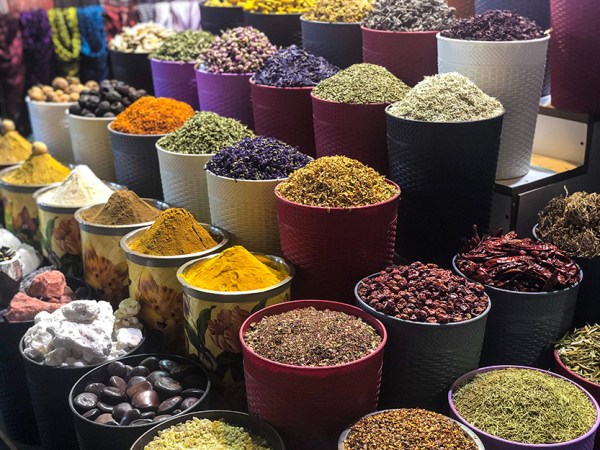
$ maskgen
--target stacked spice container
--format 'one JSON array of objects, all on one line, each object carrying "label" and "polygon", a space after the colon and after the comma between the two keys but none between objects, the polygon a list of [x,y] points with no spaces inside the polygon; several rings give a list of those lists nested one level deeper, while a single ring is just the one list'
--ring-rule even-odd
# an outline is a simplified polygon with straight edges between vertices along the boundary
[{"label": "stacked spice container", "polygon": [[200,3],[200,13],[201,29],[214,34],[217,34],[224,30],[241,26],[244,24],[243,6],[243,1],[233,0],[206,0]]},{"label": "stacked spice container", "polygon": [[292,0],[288,1],[282,0],[248,0],[244,2],[244,18],[245,24],[253,27],[263,32],[274,45],[285,47],[293,44],[298,45],[302,45],[302,35],[300,21],[300,16],[313,5],[313,0]]}]

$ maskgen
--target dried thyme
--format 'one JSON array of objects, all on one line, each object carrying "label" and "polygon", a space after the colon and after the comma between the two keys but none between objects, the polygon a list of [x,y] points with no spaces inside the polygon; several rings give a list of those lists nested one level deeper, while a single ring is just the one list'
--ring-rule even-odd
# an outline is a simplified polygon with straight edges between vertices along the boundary
[{"label": "dried thyme", "polygon": [[165,39],[158,49],[150,55],[150,58],[159,60],[191,62],[195,61],[203,50],[211,44],[215,37],[213,34],[205,31],[195,31],[188,30],[177,33]]},{"label": "dried thyme", "polygon": [[286,181],[280,184],[277,188],[279,194],[290,201],[307,205],[334,208],[349,208],[370,205],[388,200],[397,193],[397,189],[392,185],[386,182],[385,178],[373,169],[351,158],[340,156],[320,157],[304,167],[292,173]]},{"label": "dried thyme", "polygon": [[369,13],[364,22],[364,26],[371,29],[390,31],[431,31],[444,30],[455,24],[454,13],[454,8],[449,7],[445,0],[377,0],[371,13]]},{"label": "dried thyme", "polygon": [[457,73],[447,73],[427,77],[410,90],[404,99],[391,105],[388,109],[389,114],[397,117],[419,121],[434,122],[464,122],[482,120],[498,116],[504,112],[502,105],[498,100],[487,95],[466,77]]},{"label": "dried thyme", "polygon": [[379,103],[392,103],[403,99],[410,88],[385,68],[374,64],[363,63],[353,65],[322,81],[313,89],[313,94],[318,98],[325,100],[342,103],[360,104]]},{"label": "dried thyme", "polygon": [[252,324],[244,337],[246,344],[259,355],[272,361],[297,366],[319,367],[340,365],[363,358],[377,349],[381,342],[381,338],[374,328],[359,318],[339,311],[323,310],[307,307],[265,317],[258,322]]},{"label": "dried thyme", "polygon": [[596,421],[596,411],[588,396],[577,386],[569,382],[536,370],[511,368],[496,370],[478,375],[465,385],[453,393],[453,402],[459,414],[472,425],[494,436],[515,442],[530,444],[551,444],[569,441],[581,436],[589,431]]},{"label": "dried thyme", "polygon": [[365,15],[373,8],[373,4],[371,0],[316,0],[314,7],[304,14],[303,18],[308,20],[315,21],[338,23],[353,23],[362,22]]},{"label": "dried thyme", "polygon": [[565,366],[585,379],[595,383],[600,383],[600,325],[587,325],[581,328],[577,329],[563,337],[556,345],[556,350],[561,360]]}]

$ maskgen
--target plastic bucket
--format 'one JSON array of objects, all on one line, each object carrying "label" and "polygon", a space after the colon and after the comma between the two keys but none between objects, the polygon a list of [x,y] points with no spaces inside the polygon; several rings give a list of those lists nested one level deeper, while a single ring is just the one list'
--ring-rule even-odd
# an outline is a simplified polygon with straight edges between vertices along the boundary
[{"label": "plastic bucket", "polygon": [[349,208],[336,208],[314,207],[292,202],[284,198],[276,191],[280,238],[283,255],[296,267],[296,273],[293,292],[294,299],[311,298],[321,298],[340,301],[350,304],[354,303],[354,286],[365,274],[382,270],[393,262],[400,187],[391,182],[398,189],[397,194],[384,202],[361,207]]},{"label": "plastic bucket", "polygon": [[47,145],[49,153],[60,162],[66,164],[74,162],[74,158],[69,131],[69,126],[65,112],[68,108],[77,102],[56,103],[37,101],[32,101],[27,96],[25,100],[28,109],[34,140],[43,142]]},{"label": "plastic bucket", "polygon": [[437,52],[436,31],[403,32],[395,31],[386,31],[370,29],[362,26],[363,58],[365,63],[377,64],[386,68],[397,77],[410,86],[414,86],[426,76],[437,74]]},{"label": "plastic bucket", "polygon": [[[383,324],[365,312],[353,306],[340,303],[318,300],[302,300],[275,305],[256,312],[245,321],[240,330],[240,338],[242,345],[249,412],[271,423],[279,430],[291,449],[335,448],[340,430],[359,418],[376,410],[378,401],[383,359],[383,350],[387,340],[387,334]],[[264,317],[306,307],[313,307],[320,310],[340,311],[359,318],[375,328],[382,339],[380,346],[372,353],[358,360],[343,365],[324,367],[304,367],[282,364],[265,359],[249,348],[244,341],[244,336],[251,324],[258,322]]]},{"label": "plastic bucket", "polygon": [[314,137],[311,93],[313,87],[278,87],[255,84],[254,79],[250,79],[251,94],[255,131],[257,135],[273,137],[293,146],[298,146],[300,151],[311,156],[315,157],[315,141]]},{"label": "plastic bucket", "polygon": [[488,42],[451,39],[438,35],[438,64],[440,73],[457,72],[467,77],[486,93],[498,99],[505,109],[496,179],[508,179],[526,175],[529,170],[543,81],[549,36],[539,39],[523,41]]},{"label": "plastic bucket", "polygon": [[475,0],[448,0],[448,4],[456,9],[455,13],[455,17],[460,19],[461,18],[465,18],[473,16],[475,12]]},{"label": "plastic bucket", "polygon": [[183,291],[177,279],[177,271],[181,265],[191,260],[221,251],[228,243],[229,237],[227,232],[205,224],[201,224],[217,242],[217,246],[202,252],[178,256],[153,256],[132,251],[129,247],[129,243],[135,238],[146,231],[149,227],[139,229],[131,232],[123,237],[120,244],[126,255],[130,282],[129,289],[129,297],[137,300],[141,306],[139,317],[140,321],[144,324],[148,342],[147,348],[152,350],[174,352],[178,354],[184,354],[185,350],[184,341],[184,332]]},{"label": "plastic bucket", "polygon": [[138,135],[122,133],[114,130],[109,126],[112,152],[114,159],[115,169],[117,182],[126,186],[137,193],[141,197],[163,199],[162,187],[160,181],[160,171],[155,146],[157,141],[166,134],[152,135]]},{"label": "plastic bucket", "polygon": [[216,175],[208,170],[206,170],[209,203],[212,223],[217,226],[228,231],[231,235],[231,244],[236,245],[241,245],[252,251],[268,254],[280,254],[279,230],[277,215],[277,205],[273,189],[284,179],[268,180],[238,180]]},{"label": "plastic bucket", "polygon": [[385,132],[386,125],[385,112],[386,104],[382,103],[364,104],[354,104],[334,102],[317,98],[311,92],[313,115],[316,153],[316,157],[342,155],[358,160],[383,174],[388,174],[388,162]]},{"label": "plastic bucket", "polygon": [[[84,280],[98,292],[100,299],[110,302],[114,309],[118,309],[119,302],[129,296],[129,282],[126,255],[120,246],[121,237],[134,230],[149,226],[153,222],[128,225],[104,225],[88,222],[83,218],[87,213],[99,210],[104,204],[80,208],[75,212],[74,217],[78,224],[81,238],[81,254]],[[160,201],[149,199],[143,200],[162,210],[168,209],[168,205]]]},{"label": "plastic bucket", "polygon": [[114,78],[138,89],[144,89],[148,94],[153,95],[154,91],[153,87],[152,74],[148,53],[128,53],[109,50],[111,70]]},{"label": "plastic bucket", "polygon": [[111,181],[115,181],[115,172],[108,129],[108,126],[115,118],[91,118],[74,115],[67,113],[75,163],[88,165],[97,176],[104,180]]},{"label": "plastic bucket", "polygon": [[250,96],[250,89],[249,80],[253,74],[234,74],[226,73],[216,74],[195,70],[198,89],[198,97],[201,111],[207,111],[214,112],[222,116],[236,119],[248,126],[248,127],[253,128],[252,106]]},{"label": "plastic bucket", "polygon": [[543,370],[527,367],[508,365],[500,366],[484,367],[468,373],[459,378],[452,386],[448,394],[448,401],[452,412],[452,416],[473,430],[479,437],[485,446],[485,450],[509,450],[542,449],[571,450],[592,450],[594,447],[594,441],[598,427],[600,424],[600,410],[596,401],[588,392],[578,386],[588,397],[593,404],[596,410],[597,418],[595,423],[591,430],[584,435],[576,439],[562,443],[550,444],[527,444],[510,441],[493,436],[477,428],[469,423],[457,412],[452,399],[453,393],[477,375],[488,372],[510,368],[515,368],[531,370],[535,370],[570,382],[577,385],[568,379],[550,372]]},{"label": "plastic bucket", "polygon": [[360,27],[360,23],[325,22],[308,20],[301,17],[300,19],[301,23],[303,47],[309,52],[323,57],[328,61],[342,69],[346,68],[354,64],[362,63],[362,39]]},{"label": "plastic bucket", "polygon": [[200,17],[201,29],[210,32],[214,34],[218,34],[222,31],[231,28],[239,27],[244,25],[244,16],[242,7],[216,7],[206,6],[201,3],[200,6]]},{"label": "plastic bucket", "polygon": [[162,422],[151,430],[147,432],[134,443],[130,450],[144,450],[149,443],[157,436],[160,431],[175,425],[185,422],[194,418],[214,420],[221,420],[228,424],[240,427],[242,427],[254,435],[260,436],[266,439],[271,450],[285,450],[285,446],[283,441],[275,429],[266,422],[254,416],[240,412],[232,411],[225,411],[211,410],[195,413],[187,414]]},{"label": "plastic bucket", "polygon": [[[52,367],[33,361],[23,353],[23,337],[18,345],[24,365],[33,407],[37,423],[43,450],[73,450],[78,449],[76,434],[69,404],[69,392],[78,379],[99,365],[92,365],[84,367]],[[128,355],[140,353],[144,340],[137,347],[130,351]]]},{"label": "plastic bucket", "polygon": [[478,367],[484,339],[487,317],[491,307],[491,302],[481,315],[467,321],[447,324],[435,324],[403,320],[377,311],[365,302],[357,293],[362,280],[355,287],[356,305],[383,323],[388,333],[388,342],[384,358],[383,375],[379,408],[422,408],[444,413],[448,411],[447,396],[448,388],[459,376]]},{"label": "plastic bucket", "polygon": [[[109,377],[107,369],[109,362],[92,370],[81,377],[74,385],[69,393],[68,401],[74,421],[80,450],[128,449],[142,435],[157,425],[156,423],[146,425],[124,426],[117,426],[102,424],[86,419],[74,408],[73,401],[76,396],[84,391],[86,386],[91,383],[105,383]],[[196,404],[183,412],[190,413],[201,411],[208,407],[211,384],[206,371],[196,362],[175,355],[157,354],[144,354],[140,355],[130,356],[119,359],[124,364],[135,367],[147,357],[157,357],[161,359],[168,359],[180,364],[193,365],[195,369],[206,377],[207,383],[204,389],[205,393]]]},{"label": "plastic bucket", "polygon": [[[574,312],[581,281],[572,287],[552,292],[524,292],[510,291],[485,285],[485,289],[492,302],[493,308],[489,314],[480,365],[511,364],[545,368],[552,366],[552,353],[555,342],[571,329]],[[453,269],[461,276],[465,276],[458,268],[455,255],[453,259]],[[582,273],[579,280],[583,279]]]},{"label": "plastic bucket", "polygon": [[171,205],[184,208],[191,212],[197,220],[207,223],[212,223],[210,213],[205,166],[208,161],[213,155],[175,153],[165,150],[156,143],[161,179],[165,201]]},{"label": "plastic bucket", "polygon": [[473,224],[477,224],[479,230],[487,230],[490,217],[502,126],[503,116],[485,120],[459,123],[422,122],[398,118],[387,113],[387,131],[390,178],[402,187],[402,200],[399,206],[398,229],[396,247],[401,256],[411,259],[438,263],[447,267],[451,258],[462,246],[462,239],[471,235]]},{"label": "plastic bucket", "polygon": [[154,90],[156,97],[164,97],[173,99],[187,103],[195,110],[199,110],[196,78],[194,68],[194,62],[165,61],[161,60],[151,59],[150,61]]},{"label": "plastic bucket", "polygon": [[261,31],[267,36],[271,43],[279,47],[286,47],[294,44],[300,47],[302,46],[302,34],[300,20],[301,14],[267,14],[256,12],[244,11],[244,17],[245,25],[253,27]]}]

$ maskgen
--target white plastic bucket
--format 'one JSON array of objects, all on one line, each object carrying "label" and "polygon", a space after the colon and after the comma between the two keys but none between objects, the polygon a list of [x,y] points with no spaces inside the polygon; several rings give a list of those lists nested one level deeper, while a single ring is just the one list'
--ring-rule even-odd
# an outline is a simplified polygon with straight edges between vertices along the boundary
[{"label": "white plastic bucket", "polygon": [[114,117],[110,118],[95,117],[91,118],[73,115],[67,112],[69,125],[69,129],[75,163],[88,165],[100,179],[111,181],[115,181],[115,171],[108,128],[108,124],[114,120]]},{"label": "white plastic bucket", "polygon": [[65,112],[70,107],[76,102],[58,103],[32,101],[28,96],[26,100],[31,124],[33,132],[34,140],[44,142],[47,146],[50,153],[59,161],[65,164],[74,163],[73,151],[71,144],[71,139],[68,128],[69,124]]}]

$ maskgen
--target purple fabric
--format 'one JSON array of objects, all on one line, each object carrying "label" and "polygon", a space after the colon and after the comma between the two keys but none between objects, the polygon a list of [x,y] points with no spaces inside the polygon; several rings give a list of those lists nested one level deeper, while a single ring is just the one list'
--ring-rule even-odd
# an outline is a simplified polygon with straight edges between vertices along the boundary
[{"label": "purple fabric", "polygon": [[27,70],[27,86],[31,86],[37,84],[50,84],[52,77],[52,64],[53,50],[51,38],[51,30],[46,11],[42,9],[33,10],[22,12],[20,16],[20,22],[23,38],[23,50],[24,60]]}]

